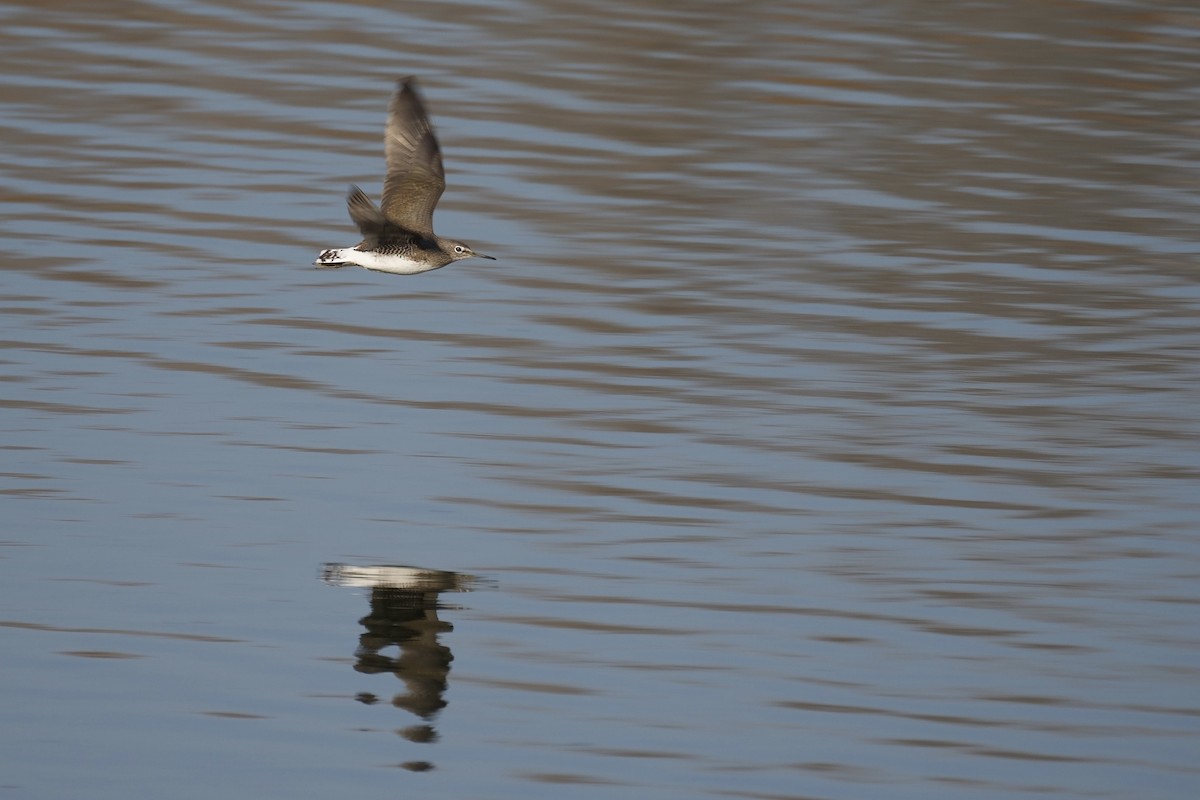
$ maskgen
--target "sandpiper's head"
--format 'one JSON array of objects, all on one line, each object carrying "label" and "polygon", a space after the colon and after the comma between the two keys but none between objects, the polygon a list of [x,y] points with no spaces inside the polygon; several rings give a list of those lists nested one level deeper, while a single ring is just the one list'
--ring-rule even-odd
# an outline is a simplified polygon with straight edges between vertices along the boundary
[{"label": "sandpiper's head", "polygon": [[450,240],[445,240],[440,243],[444,251],[450,256],[453,261],[457,261],[469,258],[482,258],[492,260],[496,260],[494,257],[476,252],[469,246],[462,242]]}]

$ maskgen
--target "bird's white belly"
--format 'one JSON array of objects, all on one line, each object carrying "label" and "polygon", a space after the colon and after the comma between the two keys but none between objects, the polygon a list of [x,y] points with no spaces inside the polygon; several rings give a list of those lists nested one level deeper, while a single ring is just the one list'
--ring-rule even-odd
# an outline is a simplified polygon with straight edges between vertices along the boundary
[{"label": "bird's white belly", "polygon": [[415,274],[435,269],[435,266],[427,262],[416,261],[404,256],[383,254],[367,251],[355,251],[353,255],[355,261],[358,265],[370,270],[396,274]]},{"label": "bird's white belly", "polygon": [[354,248],[339,248],[323,251],[313,264],[319,267],[334,268],[355,265],[371,270],[396,274],[415,274],[432,270],[440,266],[428,261],[418,261],[399,254],[388,254]]}]

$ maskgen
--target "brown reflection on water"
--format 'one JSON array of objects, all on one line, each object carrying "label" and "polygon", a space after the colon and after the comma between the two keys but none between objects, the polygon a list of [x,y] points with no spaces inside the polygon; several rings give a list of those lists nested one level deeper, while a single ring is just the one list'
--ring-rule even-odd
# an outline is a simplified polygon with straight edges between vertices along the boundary
[{"label": "brown reflection on water", "polygon": [[[445,607],[439,599],[441,593],[467,591],[481,583],[476,577],[451,572],[396,565],[355,566],[342,564],[326,564],[323,569],[323,579],[332,585],[369,588],[370,613],[358,621],[364,629],[355,652],[354,670],[365,675],[389,674],[402,681],[405,691],[392,697],[391,705],[421,718],[422,724],[404,727],[399,732],[402,737],[416,744],[431,744],[440,738],[432,722],[448,704],[445,698],[453,656],[449,647],[441,643],[441,636],[453,631],[453,625],[439,618],[438,611]],[[428,760],[406,761],[402,766],[411,771],[422,772],[435,768]],[[356,699],[365,705],[373,705],[379,700],[374,692],[360,692]],[[398,655],[389,655],[393,647]]]}]

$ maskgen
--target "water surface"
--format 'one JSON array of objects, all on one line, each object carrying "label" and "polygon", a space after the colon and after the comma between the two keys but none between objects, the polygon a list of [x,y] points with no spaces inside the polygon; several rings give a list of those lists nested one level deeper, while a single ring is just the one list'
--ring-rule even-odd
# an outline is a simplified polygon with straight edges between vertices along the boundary
[{"label": "water surface", "polygon": [[[3,213],[0,618],[5,680],[2,794],[11,798],[244,797],[396,793],[434,797],[1191,798],[1197,785],[1198,353],[1200,15],[1182,5],[1124,2],[693,4],[456,3],[391,10],[371,3],[160,2],[0,5]],[[355,243],[342,196],[351,181],[379,196],[384,112],[395,78],[419,74],[444,150],[449,180],[436,227],[496,257],[410,278],[308,266],[319,249]]]}]

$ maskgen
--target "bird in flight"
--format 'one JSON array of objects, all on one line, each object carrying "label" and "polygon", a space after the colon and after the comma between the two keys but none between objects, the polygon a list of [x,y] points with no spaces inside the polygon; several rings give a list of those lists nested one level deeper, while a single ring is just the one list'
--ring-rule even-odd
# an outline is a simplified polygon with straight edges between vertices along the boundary
[{"label": "bird in flight", "polygon": [[400,79],[390,103],[385,137],[386,173],[381,204],[379,209],[359,187],[352,185],[347,195],[348,213],[363,237],[357,246],[322,250],[314,264],[317,268],[336,268],[355,265],[371,270],[396,274],[415,274],[437,269],[451,263],[474,257],[496,260],[491,256],[476,252],[464,242],[440,237],[433,232],[432,215],[445,187],[444,171],[440,149],[427,113],[416,89],[415,77]]}]

